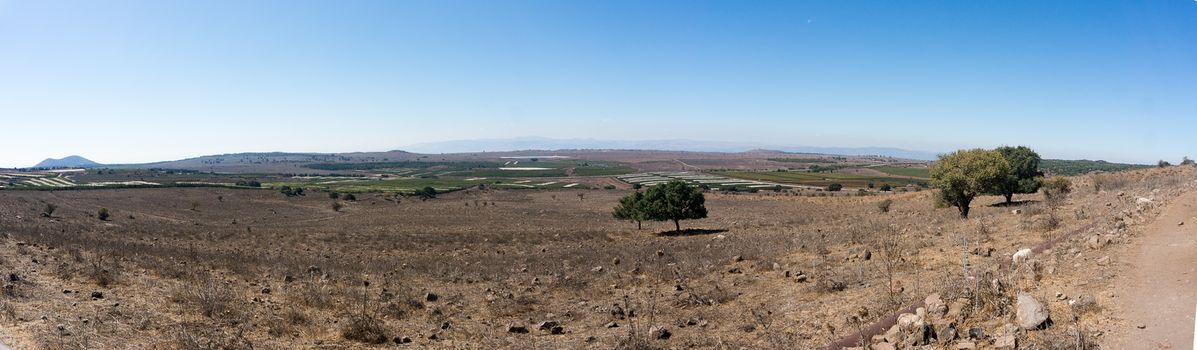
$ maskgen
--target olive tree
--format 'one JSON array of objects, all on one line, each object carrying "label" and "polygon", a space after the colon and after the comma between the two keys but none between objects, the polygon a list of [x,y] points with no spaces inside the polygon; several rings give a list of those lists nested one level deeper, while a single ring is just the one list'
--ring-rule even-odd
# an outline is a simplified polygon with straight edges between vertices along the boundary
[{"label": "olive tree", "polygon": [[645,219],[656,221],[673,221],[675,225],[675,230],[681,232],[679,220],[706,218],[708,213],[705,207],[705,199],[701,190],[688,184],[683,181],[676,180],[651,187],[644,195],[642,208]]},{"label": "olive tree", "polygon": [[1013,195],[1017,193],[1036,193],[1041,186],[1043,173],[1039,169],[1041,158],[1035,151],[1025,146],[1012,147],[1004,146],[996,149],[1006,161],[1009,166],[1009,171],[1003,180],[998,182],[989,194],[1004,195],[1006,203],[1012,203]]},{"label": "olive tree", "polygon": [[957,207],[962,218],[967,218],[969,213],[969,205],[976,196],[990,191],[998,184],[1005,180],[1007,175],[1010,171],[1010,166],[1000,152],[991,150],[977,149],[959,150],[949,154],[941,155],[936,163],[930,169],[930,175],[932,179],[932,186],[938,189],[936,195],[938,200],[948,205]]},{"label": "olive tree", "polygon": [[644,214],[645,210],[643,209],[644,203],[644,193],[639,192],[635,192],[620,199],[618,204],[614,209],[612,214],[614,218],[622,220],[628,220],[635,221],[637,225],[637,230],[642,229],[642,221],[646,219]]}]

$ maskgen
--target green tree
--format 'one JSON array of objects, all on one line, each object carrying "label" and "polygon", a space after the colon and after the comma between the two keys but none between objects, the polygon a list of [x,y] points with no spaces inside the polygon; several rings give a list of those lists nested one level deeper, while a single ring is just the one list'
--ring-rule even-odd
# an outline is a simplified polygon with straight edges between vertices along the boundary
[{"label": "green tree", "polygon": [[631,220],[637,222],[637,230],[642,229],[642,221],[646,219],[644,215],[645,211],[643,207],[644,205],[644,194],[640,192],[635,192],[620,199],[618,204],[614,209],[612,214],[614,218],[621,220]]},{"label": "green tree", "polygon": [[686,182],[675,180],[667,183],[653,186],[645,194],[643,199],[643,213],[645,219],[657,221],[674,221],[676,230],[681,232],[679,220],[706,218],[708,213],[705,207],[705,199],[701,190],[697,188],[689,186]]},{"label": "green tree", "polygon": [[432,199],[436,198],[437,194],[438,194],[435,188],[429,187],[425,187],[416,191],[415,194],[417,196],[422,200]]},{"label": "green tree", "polygon": [[1191,159],[1187,156],[1184,156],[1182,160],[1181,165],[1194,165],[1195,163],[1193,159]]},{"label": "green tree", "polygon": [[1012,203],[1013,195],[1017,193],[1036,193],[1041,185],[1043,173],[1039,170],[1041,158],[1035,151],[1025,146],[1004,146],[996,149],[1006,161],[1010,169],[1003,180],[998,183],[988,194],[1004,195],[1006,203]]},{"label": "green tree", "polygon": [[826,189],[827,191],[838,192],[836,191],[841,191],[843,187],[841,184],[837,183],[833,183],[829,185],[828,185]]},{"label": "green tree", "polygon": [[938,202],[957,207],[962,218],[967,218],[971,201],[977,196],[987,192],[1003,181],[1010,172],[1010,167],[1000,152],[980,149],[959,150],[949,154],[940,156],[938,161],[929,169],[933,185],[938,190],[936,194]]}]

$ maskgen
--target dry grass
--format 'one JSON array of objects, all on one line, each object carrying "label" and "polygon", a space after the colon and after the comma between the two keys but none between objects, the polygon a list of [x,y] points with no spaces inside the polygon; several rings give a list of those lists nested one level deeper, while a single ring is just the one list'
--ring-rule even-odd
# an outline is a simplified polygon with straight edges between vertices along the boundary
[{"label": "dry grass", "polygon": [[[876,196],[809,197],[784,193],[708,194],[710,218],[687,223],[701,234],[677,236],[658,235],[672,224],[646,222],[644,230],[609,217],[620,190],[462,191],[427,201],[402,200],[382,194],[364,194],[335,213],[324,196],[288,197],[269,191],[188,188],[36,192],[0,191],[3,233],[0,268],[27,277],[0,300],[1,331],[46,340],[29,347],[64,348],[85,342],[103,348],[144,348],[167,339],[181,349],[356,347],[398,336],[411,336],[416,345],[437,348],[777,348],[812,348],[849,333],[901,306],[937,291],[949,302],[967,298],[970,308],[959,325],[993,327],[991,320],[1006,319],[1016,290],[1041,290],[1060,277],[1049,272],[1053,266],[1072,266],[1067,257],[1043,256],[1038,263],[1006,273],[997,267],[1014,252],[1096,220],[1113,226],[1111,218],[1133,207],[1133,195],[1166,199],[1193,177],[1187,170],[1157,169],[1122,174],[1124,198],[1108,190],[1115,179],[1074,178],[1077,187],[1102,182],[1103,192],[1075,191],[1052,211],[1039,195],[1019,196],[1030,201],[1018,207],[993,206],[1003,199],[989,196],[975,201],[971,220],[960,220],[953,209],[934,209],[929,191]],[[534,327],[547,319],[560,322],[566,334],[549,334]],[[92,319],[87,325],[63,323],[79,331],[60,334],[55,319],[75,320]],[[106,206],[115,214],[106,223],[87,216]],[[1079,310],[1082,320],[1103,313],[1099,304]],[[672,334],[667,340],[651,337],[651,327],[666,327]],[[506,324],[525,324],[533,334],[507,333]],[[46,202],[58,205],[53,218],[40,217]],[[28,317],[46,314],[54,325],[39,327],[47,322]],[[127,343],[113,342],[110,335],[127,335]],[[91,299],[90,291],[103,291],[105,299]],[[553,200],[583,194],[584,200]]]}]

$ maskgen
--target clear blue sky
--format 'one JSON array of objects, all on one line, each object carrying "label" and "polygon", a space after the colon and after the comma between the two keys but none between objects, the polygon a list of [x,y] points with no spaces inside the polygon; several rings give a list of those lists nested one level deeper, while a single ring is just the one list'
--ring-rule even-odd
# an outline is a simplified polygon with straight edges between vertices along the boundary
[{"label": "clear blue sky", "polygon": [[930,151],[1024,143],[1051,157],[1147,162],[1197,155],[1197,1],[1154,1],[580,1],[0,1],[0,166],[29,166],[45,157],[78,154],[103,163],[140,162],[240,151],[354,151],[398,149],[409,144],[439,140],[531,136],[612,139],[687,139],[823,146],[887,146]]}]

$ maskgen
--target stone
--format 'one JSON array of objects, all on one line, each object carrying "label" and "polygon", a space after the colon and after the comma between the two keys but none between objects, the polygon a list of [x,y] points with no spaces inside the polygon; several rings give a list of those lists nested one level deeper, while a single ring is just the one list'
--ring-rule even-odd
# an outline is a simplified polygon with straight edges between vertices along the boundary
[{"label": "stone", "polygon": [[978,327],[973,327],[975,328],[970,328],[968,333],[969,337],[969,339],[974,340],[979,340],[983,339],[984,335],[984,330]]},{"label": "stone", "polygon": [[438,300],[439,298],[440,297],[436,294],[431,292],[429,292],[425,294],[425,300],[428,302],[434,302]]},{"label": "stone", "polygon": [[529,332],[526,326],[516,324],[512,323],[514,324],[509,324],[507,327],[507,332],[510,333],[517,333],[521,334]]},{"label": "stone", "polygon": [[957,336],[957,330],[954,324],[950,324],[938,328],[939,330],[937,337],[938,340],[944,342],[950,342],[955,340]]},{"label": "stone", "polygon": [[102,299],[105,297],[104,296],[103,292],[97,291],[93,291],[90,295],[92,299]]},{"label": "stone", "polygon": [[1111,260],[1112,259],[1108,256],[1104,256],[1100,258],[1099,258],[1096,263],[1099,266],[1106,266],[1110,264]]},{"label": "stone", "polygon": [[410,337],[408,336],[397,336],[393,338],[393,342],[397,344],[408,344],[412,341]]},{"label": "stone", "polygon": [[1020,209],[1015,209],[1011,211],[1012,214],[1017,215],[1018,215],[1022,213],[1022,210]]},{"label": "stone", "polygon": [[611,321],[604,326],[607,328],[615,328],[619,327],[618,323],[614,321]]},{"label": "stone", "polygon": [[662,326],[652,326],[649,330],[649,334],[651,338],[655,339],[664,340],[670,338],[672,334],[668,329]]},{"label": "stone", "polygon": [[1029,294],[1024,292],[1017,293],[1016,314],[1016,319],[1019,327],[1025,330],[1037,329],[1046,324],[1050,317],[1049,310],[1041,303]]},{"label": "stone", "polygon": [[878,343],[871,346],[871,350],[896,350],[896,348],[893,344],[889,343]]},{"label": "stone", "polygon": [[269,294],[271,293],[271,289],[268,287],[264,287],[261,289],[261,293],[264,294]]},{"label": "stone", "polygon": [[744,260],[742,256],[738,255],[736,255],[731,258],[732,262],[740,262]]},{"label": "stone", "polygon": [[550,330],[554,327],[560,326],[558,321],[548,320],[545,321],[541,322],[538,327],[539,330],[545,331]]},{"label": "stone", "polygon": [[972,342],[966,342],[961,342],[956,344],[955,349],[960,350],[967,350],[976,349],[976,344]]},{"label": "stone", "polygon": [[1017,338],[1013,335],[1004,335],[995,339],[994,344],[994,348],[1001,350],[1013,350],[1017,348]]},{"label": "stone", "polygon": [[795,278],[796,281],[800,283],[806,282],[808,280],[808,276],[804,274],[798,274]]},{"label": "stone", "polygon": [[1143,329],[1147,328],[1147,325],[1144,323],[1140,323],[1135,326],[1139,329]]},{"label": "stone", "polygon": [[1018,265],[1027,262],[1032,256],[1034,252],[1030,249],[1021,249],[1012,255],[1012,261],[1014,265]]}]

